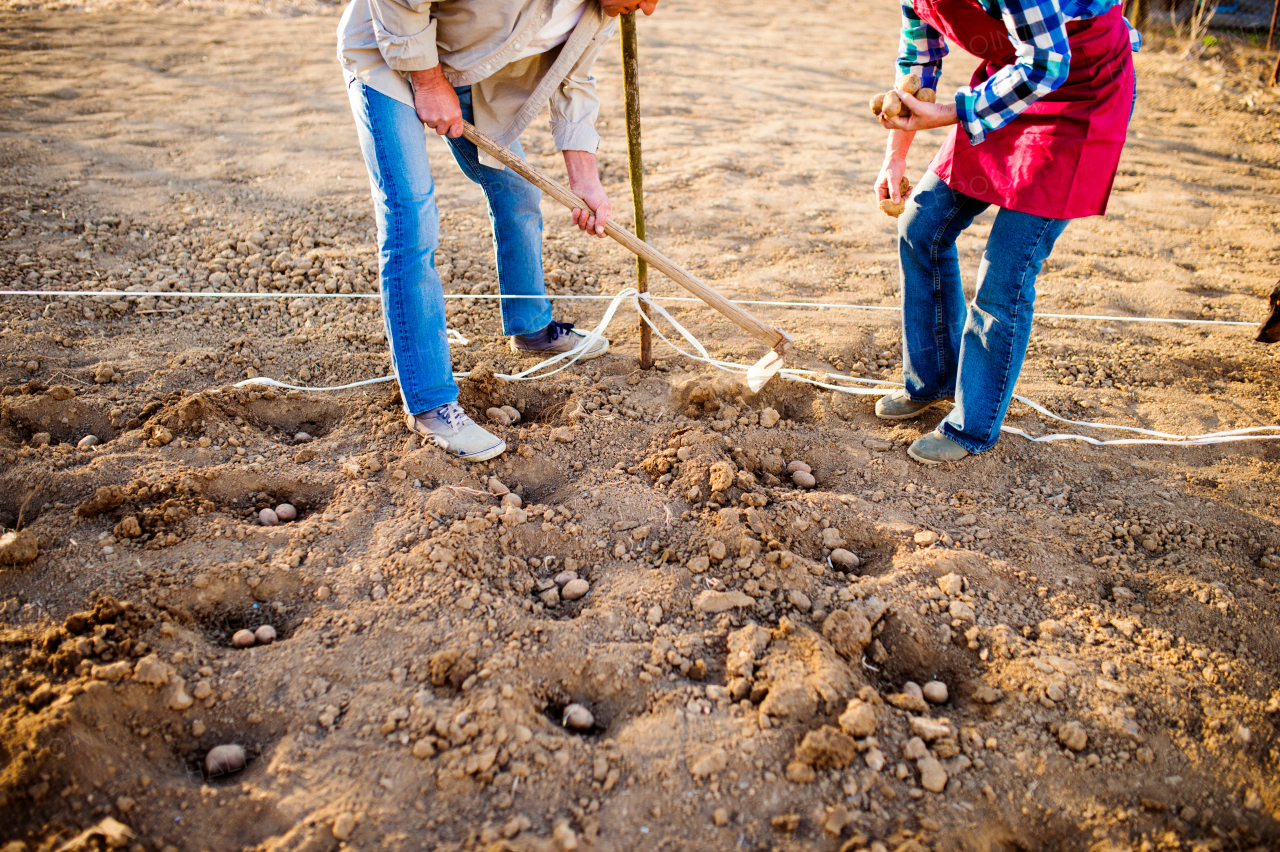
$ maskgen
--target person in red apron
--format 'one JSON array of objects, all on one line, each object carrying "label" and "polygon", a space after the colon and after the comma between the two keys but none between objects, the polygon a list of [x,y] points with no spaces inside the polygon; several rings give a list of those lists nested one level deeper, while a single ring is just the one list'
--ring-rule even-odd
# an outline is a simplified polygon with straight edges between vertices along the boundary
[{"label": "person in red apron", "polygon": [[[903,21],[898,72],[919,74],[923,87],[935,89],[948,40],[984,60],[951,103],[928,104],[900,91],[911,116],[880,119],[890,132],[885,161],[875,186],[878,197],[900,201],[899,185],[915,131],[952,125],[952,131],[914,191],[898,224],[903,290],[903,388],[877,401],[876,414],[886,420],[913,418],[938,401],[954,399],[955,405],[934,431],[913,442],[908,454],[927,465],[955,461],[995,445],[1026,353],[1032,320],[1036,277],[1069,219],[1104,214],[1134,105],[1135,83],[1132,55],[1141,43],[1114,0],[902,0]],[[975,299],[966,305],[956,251],[957,236],[991,205],[999,207],[980,265]]]}]

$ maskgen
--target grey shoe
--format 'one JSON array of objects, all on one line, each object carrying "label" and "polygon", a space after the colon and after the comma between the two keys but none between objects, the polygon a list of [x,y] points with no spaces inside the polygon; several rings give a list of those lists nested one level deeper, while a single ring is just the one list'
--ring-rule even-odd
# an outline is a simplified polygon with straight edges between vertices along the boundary
[{"label": "grey shoe", "polygon": [[875,406],[875,415],[881,419],[890,420],[899,420],[913,418],[942,400],[926,401],[918,401],[910,399],[905,389],[896,389],[886,396],[878,400]]},{"label": "grey shoe", "polygon": [[[512,351],[517,353],[547,357],[576,350],[584,346],[588,335],[574,329],[573,323],[553,322],[537,335],[516,335],[511,338],[510,344]],[[594,359],[606,353],[609,348],[609,341],[602,335],[591,348],[583,352],[578,359],[582,361]]]},{"label": "grey shoe", "polygon": [[967,450],[941,433],[935,430],[919,438],[909,446],[907,452],[912,458],[926,465],[932,465],[959,461],[970,454]]},{"label": "grey shoe", "polygon": [[408,428],[447,452],[469,462],[480,462],[496,457],[505,451],[506,445],[502,439],[490,433],[470,419],[456,402],[447,404],[415,416],[409,414],[405,420]]}]

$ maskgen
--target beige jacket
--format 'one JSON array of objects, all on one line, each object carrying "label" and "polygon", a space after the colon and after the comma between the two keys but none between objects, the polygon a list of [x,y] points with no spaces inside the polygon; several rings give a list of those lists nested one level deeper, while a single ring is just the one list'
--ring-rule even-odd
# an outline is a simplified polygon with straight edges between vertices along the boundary
[{"label": "beige jacket", "polygon": [[407,73],[440,66],[453,86],[471,85],[476,126],[509,147],[549,102],[553,140],[558,150],[596,151],[600,139],[594,127],[600,109],[590,68],[615,29],[615,21],[604,14],[597,2],[589,3],[579,23],[566,42],[549,52],[514,61],[545,24],[555,0],[350,0],[338,27],[338,54],[349,83],[356,79],[385,95],[412,106],[413,100]]}]

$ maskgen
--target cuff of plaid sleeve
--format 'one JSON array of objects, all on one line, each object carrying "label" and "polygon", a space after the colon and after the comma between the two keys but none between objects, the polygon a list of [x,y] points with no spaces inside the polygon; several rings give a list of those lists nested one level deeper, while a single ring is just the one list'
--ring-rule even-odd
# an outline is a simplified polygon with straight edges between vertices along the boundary
[{"label": "cuff of plaid sleeve", "polygon": [[984,141],[987,131],[977,114],[976,107],[977,95],[971,87],[961,87],[956,91],[955,102],[959,123],[972,145],[977,145]]},{"label": "cuff of plaid sleeve", "polygon": [[936,67],[905,64],[901,62],[897,66],[897,72],[895,80],[899,80],[911,73],[916,73],[921,79],[921,87],[936,90],[940,78],[940,74]]}]

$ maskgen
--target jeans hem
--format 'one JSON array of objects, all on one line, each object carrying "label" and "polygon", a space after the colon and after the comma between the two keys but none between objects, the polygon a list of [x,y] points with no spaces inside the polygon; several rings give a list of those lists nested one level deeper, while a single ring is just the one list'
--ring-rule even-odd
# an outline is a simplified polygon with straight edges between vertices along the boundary
[{"label": "jeans hem", "polygon": [[[442,394],[438,401],[425,404],[419,403],[415,403],[411,405],[406,398],[404,406],[407,413],[415,417],[433,410],[441,406],[458,401],[458,396],[455,392],[454,394]],[[433,397],[427,397],[428,401]]]},{"label": "jeans hem", "polygon": [[999,431],[996,439],[985,445],[975,442],[958,432],[948,423],[944,419],[935,429],[973,455],[990,450],[998,440]]},{"label": "jeans hem", "polygon": [[925,396],[917,396],[913,395],[908,392],[907,396],[911,401],[924,402],[933,402],[941,400],[950,399],[954,397],[956,391],[952,390],[935,395]]},{"label": "jeans hem", "polygon": [[[534,336],[539,334],[547,328],[552,323],[553,315],[548,307],[546,322],[539,325],[531,331],[513,331],[504,318],[503,324],[503,335],[508,337],[521,336]],[[523,299],[519,301],[531,301]]]}]

